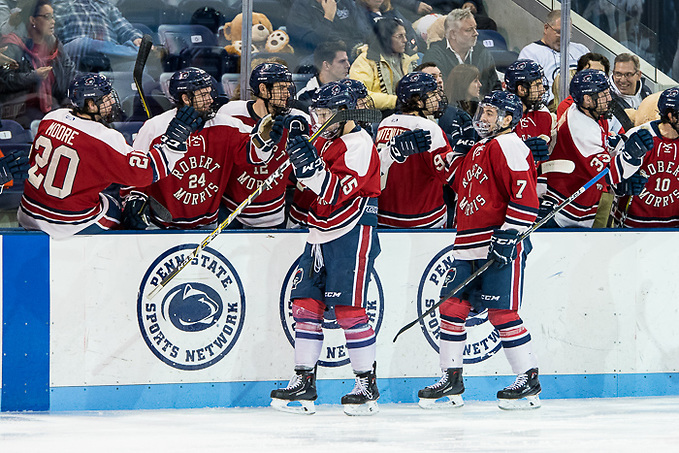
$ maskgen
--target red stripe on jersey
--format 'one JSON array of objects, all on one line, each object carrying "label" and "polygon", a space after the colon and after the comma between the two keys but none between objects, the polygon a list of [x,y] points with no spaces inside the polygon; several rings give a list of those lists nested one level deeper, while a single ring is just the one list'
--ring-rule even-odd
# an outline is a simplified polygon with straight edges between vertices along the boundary
[{"label": "red stripe on jersey", "polygon": [[367,274],[368,256],[371,248],[372,240],[372,228],[365,225],[360,226],[357,260],[354,272],[354,289],[353,306],[358,307],[363,307],[363,296],[367,279]]}]

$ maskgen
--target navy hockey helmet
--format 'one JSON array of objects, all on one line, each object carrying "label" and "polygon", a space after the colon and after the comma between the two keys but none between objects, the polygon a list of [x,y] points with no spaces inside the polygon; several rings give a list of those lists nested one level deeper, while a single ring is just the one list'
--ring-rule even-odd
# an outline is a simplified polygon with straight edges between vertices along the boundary
[{"label": "navy hockey helmet", "polygon": [[[496,90],[485,96],[479,105],[473,121],[474,128],[482,138],[493,136],[502,131],[502,124],[506,115],[511,115],[512,119],[506,128],[511,130],[518,124],[523,114],[523,103],[517,95],[506,91]],[[491,124],[484,120],[484,112],[487,107],[492,107],[496,109],[497,113],[496,124]]]},{"label": "navy hockey helmet", "polygon": [[341,108],[352,109],[356,109],[357,97],[355,92],[342,82],[336,81],[327,83],[320,87],[320,88],[313,97],[311,107],[316,109],[323,108],[334,110],[338,110]]},{"label": "navy hockey helmet", "polygon": [[666,117],[667,113],[672,112],[676,116],[679,111],[679,87],[675,87],[664,90],[661,94],[658,100],[658,110],[661,116],[662,117]]},{"label": "navy hockey helmet", "polygon": [[78,111],[85,112],[86,99],[92,99],[97,105],[102,98],[115,91],[111,83],[104,75],[96,73],[85,73],[77,75],[71,83],[68,90],[68,96],[72,103]]},{"label": "navy hockey helmet", "polygon": [[266,85],[272,85],[276,82],[290,82],[292,85],[292,73],[282,64],[268,62],[257,65],[252,71],[249,81],[250,88],[255,96],[260,96],[260,90],[259,86],[262,82]]},{"label": "navy hockey helmet", "polygon": [[357,108],[362,109],[374,109],[374,103],[366,87],[363,82],[356,80],[347,78],[339,81],[347,86],[353,93],[357,100]]},{"label": "navy hockey helmet", "polygon": [[421,72],[412,72],[405,75],[398,83],[396,89],[397,100],[401,103],[406,104],[412,97],[417,95],[420,99],[424,99],[429,92],[438,91],[438,85],[433,75]]},{"label": "navy hockey helmet", "polygon": [[574,101],[579,106],[583,105],[584,95],[593,95],[604,91],[611,88],[607,77],[604,72],[592,69],[586,69],[576,73],[571,80],[569,88],[570,93]]},{"label": "navy hockey helmet", "polygon": [[194,67],[188,67],[177,71],[172,75],[169,81],[168,90],[171,99],[174,103],[179,105],[183,104],[182,97],[183,94],[191,95],[195,91],[208,87],[212,88],[212,97],[214,98],[217,94],[216,85],[216,81],[212,76],[202,69]]},{"label": "navy hockey helmet", "polygon": [[519,59],[508,66],[505,72],[505,83],[507,91],[516,94],[517,92],[517,88],[521,83],[525,83],[529,84],[535,80],[545,80],[543,69],[539,64],[532,60],[528,59]]}]

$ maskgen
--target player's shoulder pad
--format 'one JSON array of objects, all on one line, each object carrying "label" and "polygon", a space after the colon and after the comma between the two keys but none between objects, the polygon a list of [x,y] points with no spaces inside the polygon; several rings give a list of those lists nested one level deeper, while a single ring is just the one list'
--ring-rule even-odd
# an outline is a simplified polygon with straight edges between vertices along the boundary
[{"label": "player's shoulder pad", "polygon": [[500,148],[510,169],[513,171],[525,171],[529,170],[528,156],[532,153],[530,150],[525,144],[521,138],[516,134],[512,132],[496,137],[496,141]]},{"label": "player's shoulder pad", "polygon": [[205,124],[205,128],[221,126],[231,127],[236,129],[242,133],[249,134],[253,128],[245,123],[237,117],[232,116],[228,114],[222,112],[221,107],[216,115]]},{"label": "player's shoulder pad", "polygon": [[447,145],[447,141],[445,137],[445,133],[437,123],[429,119],[414,115],[398,114],[393,114],[386,118],[380,123],[379,128],[386,127],[399,127],[410,130],[420,129],[430,131],[432,143],[430,148],[430,152],[436,150]]},{"label": "player's shoulder pad", "polygon": [[368,172],[373,154],[374,144],[371,136],[364,129],[343,135],[339,138],[343,143],[346,148],[344,155],[345,166],[354,171],[360,176],[364,176]]},{"label": "player's shoulder pad", "polygon": [[42,120],[52,120],[57,121],[76,130],[82,134],[86,134],[96,140],[100,141],[116,151],[123,154],[129,153],[132,149],[125,139],[122,133],[99,122],[78,117],[72,113],[70,109],[58,109],[44,116]]},{"label": "player's shoulder pad", "polygon": [[225,114],[233,116],[236,115],[241,115],[250,116],[247,107],[247,101],[243,100],[234,100],[220,107],[217,113],[220,114]]}]

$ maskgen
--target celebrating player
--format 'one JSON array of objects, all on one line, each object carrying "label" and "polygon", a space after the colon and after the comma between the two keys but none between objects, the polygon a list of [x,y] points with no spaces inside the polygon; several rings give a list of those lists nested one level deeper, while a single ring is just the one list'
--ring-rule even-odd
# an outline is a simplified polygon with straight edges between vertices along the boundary
[{"label": "celebrating player", "polygon": [[[326,309],[334,309],[337,322],[344,331],[352,369],[356,375],[354,389],[340,399],[348,415],[364,415],[376,413],[379,394],[376,382],[375,345],[376,337],[364,307],[368,284],[374,261],[381,250],[375,229],[377,197],[379,193],[379,159],[370,135],[350,120],[330,125],[323,134],[323,147],[318,151],[308,140],[309,127],[302,116],[291,116],[286,121],[290,135],[286,149],[298,181],[317,196],[310,206],[307,221],[310,230],[306,245],[295,274],[295,285],[291,293],[293,317],[295,321],[295,374],[286,388],[271,391],[272,406],[281,410],[295,411],[289,402],[300,401],[303,412],[314,413],[316,366],[323,344],[322,325]],[[311,111],[314,128],[319,127],[339,110],[356,108],[356,98],[347,86],[339,82],[331,82],[321,87],[312,103]]]},{"label": "celebrating player", "polygon": [[[458,196],[457,229],[453,250],[454,260],[453,266],[447,273],[441,293],[442,297],[449,297],[440,305],[441,328],[439,340],[440,364],[443,374],[440,381],[419,391],[420,404],[423,408],[461,406],[464,389],[462,374],[466,336],[465,323],[470,310],[488,310],[488,318],[498,331],[508,360],[517,377],[514,383],[496,394],[501,408],[512,408],[518,406],[539,407],[538,395],[541,389],[538,378],[537,360],[531,349],[531,337],[518,314],[522,296],[523,278],[526,257],[532,248],[529,238],[519,242],[518,235],[528,229],[536,218],[538,210],[538,199],[536,191],[536,172],[530,150],[512,130],[518,124],[523,112],[522,103],[516,95],[501,91],[494,91],[483,99],[475,116],[474,127],[482,138],[465,156],[454,160],[451,184]],[[490,259],[494,261],[490,268],[459,292],[452,295],[447,294]],[[443,404],[437,405],[436,400],[442,400]]]},{"label": "celebrating player", "polygon": [[[586,69],[575,74],[570,84],[570,92],[574,100],[562,119],[557,131],[557,141],[549,160],[564,170],[547,172],[547,191],[543,198],[542,207],[543,212],[550,210],[552,206],[559,204],[597,174],[606,169],[610,169],[610,174],[603,180],[591,187],[556,215],[551,226],[568,227],[593,227],[598,206],[603,194],[609,192],[609,185],[619,183],[636,172],[646,151],[652,147],[653,141],[650,133],[644,129],[638,129],[625,140],[609,136],[606,122],[599,121],[609,116],[611,100],[609,81],[603,72],[591,69]],[[610,204],[605,213],[606,219],[610,211]],[[617,142],[615,149],[611,144]]]},{"label": "celebrating player", "polygon": [[[439,117],[446,108],[447,102],[434,77],[430,74],[419,72],[412,72],[403,77],[397,85],[397,113],[385,118],[378,127],[376,143],[380,154],[383,191],[379,198],[378,222],[380,226],[395,228],[439,228],[445,226],[446,216],[446,207],[443,197],[443,186],[446,182],[448,169],[447,156],[452,151],[445,134],[435,122],[430,120],[428,116]],[[407,147],[401,146],[405,140],[412,141],[413,146]],[[412,132],[404,135],[407,130]]]},{"label": "celebrating player", "polygon": [[31,150],[29,175],[18,212],[18,222],[26,229],[44,231],[54,238],[64,238],[78,233],[93,234],[117,227],[121,218],[121,209],[116,199],[101,192],[113,183],[136,186],[146,186],[168,175],[186,150],[185,140],[202,122],[195,110],[189,107],[180,110],[170,122],[158,145],[145,152],[135,151],[126,142],[122,134],[108,127],[119,111],[118,97],[110,82],[101,74],[81,74],[74,79],[69,88],[69,97],[73,104],[73,109],[63,108],[48,113],[41,122]]},{"label": "celebrating player", "polygon": [[[187,152],[175,167],[170,176],[147,187],[127,188],[121,191],[125,198],[123,227],[131,229],[146,229],[150,221],[158,227],[186,229],[199,228],[215,228],[221,199],[231,172],[234,156],[239,153],[244,155],[251,128],[239,120],[225,115],[215,115],[214,104],[216,93],[214,78],[202,69],[189,67],[175,72],[169,80],[169,93],[176,107],[145,122],[136,137],[133,145],[135,149],[150,150],[161,141],[161,135],[178,110],[187,105],[196,110],[204,122],[203,126],[188,137]],[[149,209],[148,196],[152,197],[169,210],[172,220],[164,219]]]},{"label": "celebrating player", "polygon": [[614,217],[626,227],[638,228],[653,227],[679,227],[679,182],[676,175],[679,167],[679,157],[677,153],[679,146],[679,88],[675,87],[663,91],[658,100],[658,110],[661,116],[660,120],[648,122],[628,132],[633,133],[642,130],[650,131],[653,139],[653,147],[643,158],[638,172],[621,184],[624,195],[619,201]]},{"label": "celebrating player", "polygon": [[[223,206],[231,213],[244,200],[288,158],[285,152],[286,130],[279,131],[280,124],[276,123],[287,114],[299,115],[308,118],[305,112],[290,108],[294,100],[295,90],[290,71],[284,66],[276,63],[262,63],[253,69],[249,82],[252,93],[255,97],[255,101],[233,101],[219,108],[219,114],[225,114],[235,117],[254,130],[255,134],[260,134],[265,137],[261,140],[272,141],[272,146],[278,146],[272,158],[264,164],[254,164],[245,152],[235,154],[232,172],[222,200]],[[287,169],[275,184],[256,198],[254,202],[244,209],[232,224],[232,228],[242,226],[249,228],[276,228],[285,226],[285,192],[291,169]]]}]

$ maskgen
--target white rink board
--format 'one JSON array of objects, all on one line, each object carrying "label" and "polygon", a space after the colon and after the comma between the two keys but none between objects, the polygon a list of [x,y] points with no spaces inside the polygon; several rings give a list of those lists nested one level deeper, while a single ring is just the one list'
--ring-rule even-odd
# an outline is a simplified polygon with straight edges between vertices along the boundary
[{"label": "white rink board", "polygon": [[[279,314],[282,283],[303,248],[306,233],[228,233],[219,236],[209,245],[230,262],[241,282],[245,300],[244,321],[230,351],[210,366],[193,370],[178,369],[156,357],[143,338],[137,314],[137,293],[144,275],[156,258],[179,244],[199,243],[205,234],[102,235],[51,242],[51,387],[72,386],[249,381],[275,380],[288,377],[293,364],[293,349],[285,334]],[[532,235],[534,249],[528,260],[522,316],[533,337],[542,374],[673,372],[679,362],[679,338],[673,333],[679,322],[679,306],[676,302],[679,286],[674,270],[679,268],[679,242],[676,233],[670,232],[538,232]],[[439,357],[418,325],[392,343],[393,336],[403,325],[417,317],[418,290],[437,270],[425,271],[429,263],[452,243],[453,233],[439,232],[380,232],[382,251],[375,264],[381,286],[384,308],[378,335],[378,358],[381,378],[437,376]],[[501,353],[465,366],[466,376],[513,374]],[[167,287],[184,283],[197,287],[209,281],[191,265]],[[323,378],[346,378],[352,375],[348,365],[324,368]],[[469,329],[470,339],[482,339],[492,331],[488,322]],[[424,295],[437,298],[433,284],[424,284]],[[225,300],[238,294],[235,282],[225,291]],[[326,343],[338,342],[335,331],[326,333]],[[478,357],[485,357],[484,345],[477,341]],[[160,306],[166,290],[150,301]],[[196,338],[201,332],[190,332],[180,338]],[[369,290],[369,300],[378,292]],[[219,326],[219,321],[203,333]],[[176,356],[181,363],[183,352]]]}]

